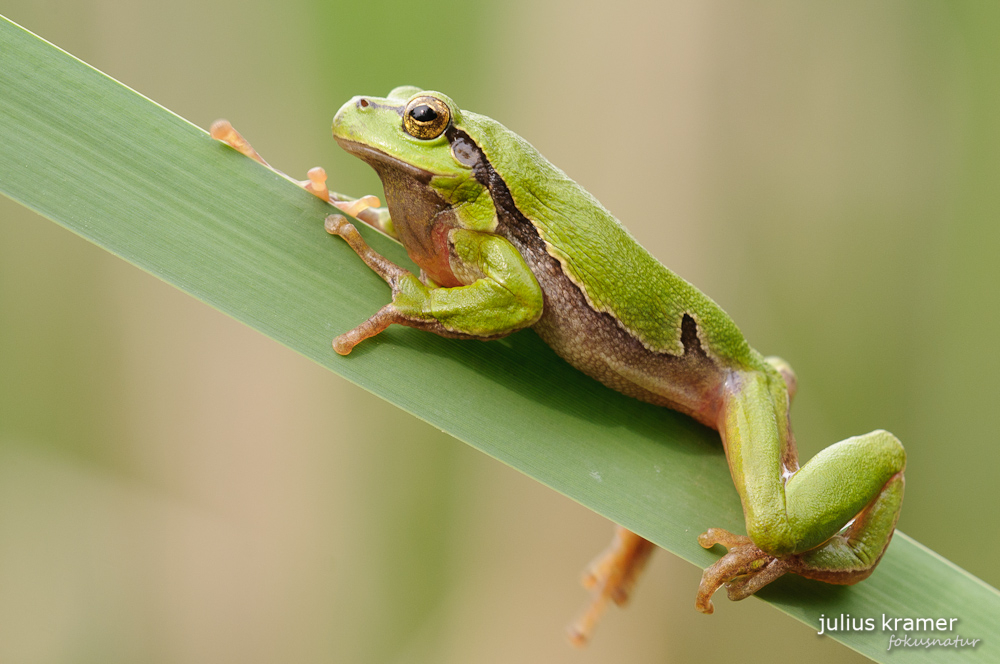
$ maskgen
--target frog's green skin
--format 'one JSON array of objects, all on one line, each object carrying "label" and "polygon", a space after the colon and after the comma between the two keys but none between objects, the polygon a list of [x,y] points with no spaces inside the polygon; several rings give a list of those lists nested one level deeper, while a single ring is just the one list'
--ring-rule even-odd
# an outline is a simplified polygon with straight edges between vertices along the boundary
[{"label": "frog's green skin", "polygon": [[[379,212],[377,226],[398,238],[423,272],[420,279],[374,255],[349,224],[335,222],[327,229],[341,235],[393,286],[393,302],[366,323],[334,342],[343,355],[358,342],[396,322],[447,336],[484,339],[498,338],[529,325],[568,362],[610,387],[638,399],[673,408],[719,430],[744,511],[749,540],[713,529],[700,538],[703,545],[723,543],[732,550],[704,575],[697,608],[711,612],[710,595],[725,582],[732,598],[743,598],[787,571],[837,584],[852,583],[869,576],[889,543],[901,505],[905,454],[897,438],[881,430],[833,444],[800,469],[787,414],[795,385],[791,367],[776,358],[766,358],[750,347],[732,320],[716,303],[654,259],[598,201],[540,155],[530,144],[492,119],[459,109],[449,97],[409,87],[394,89],[387,98],[356,97],[344,105],[333,120],[333,134],[342,147],[369,163],[380,174],[389,208]],[[435,137],[416,138],[406,126],[426,116],[428,103],[437,116],[450,112],[450,119]]]}]

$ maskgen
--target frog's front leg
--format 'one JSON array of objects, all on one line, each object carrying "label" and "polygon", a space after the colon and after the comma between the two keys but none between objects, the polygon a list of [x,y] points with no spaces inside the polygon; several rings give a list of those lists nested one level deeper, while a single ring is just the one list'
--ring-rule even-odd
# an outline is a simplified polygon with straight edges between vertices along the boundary
[{"label": "frog's front leg", "polygon": [[386,281],[392,289],[392,301],[364,323],[334,340],[333,347],[341,355],[349,354],[355,345],[395,324],[426,330],[446,337],[494,339],[534,324],[543,313],[544,300],[540,286],[522,256],[506,239],[492,234],[453,228],[448,234],[451,266],[457,272],[472,276],[469,284],[452,287],[440,287],[423,283],[416,276],[380,255],[365,242],[356,228],[341,215],[330,215],[325,222],[326,231],[343,238],[362,260]]},{"label": "frog's front leg", "polygon": [[704,573],[696,604],[700,612],[712,613],[711,595],[725,583],[731,599],[743,599],[787,572],[836,584],[851,584],[866,578],[875,568],[891,539],[902,502],[905,453],[899,441],[889,432],[876,431],[831,445],[789,476],[784,471],[796,462],[788,422],[788,387],[780,376],[760,371],[733,373],[727,382],[719,426],[733,478],[744,508],[748,537],[737,536],[719,529],[711,529],[698,539],[707,548],[719,542],[731,550]]}]

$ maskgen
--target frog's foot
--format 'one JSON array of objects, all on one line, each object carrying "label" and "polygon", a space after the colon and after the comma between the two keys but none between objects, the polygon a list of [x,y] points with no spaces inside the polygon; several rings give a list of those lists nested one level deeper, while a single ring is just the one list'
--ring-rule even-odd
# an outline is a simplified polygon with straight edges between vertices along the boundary
[{"label": "frog's foot", "polygon": [[720,586],[725,585],[730,599],[735,601],[748,597],[769,583],[792,569],[793,565],[790,560],[773,556],[759,549],[749,537],[734,534],[719,528],[711,528],[697,538],[703,548],[710,548],[716,544],[721,544],[729,549],[728,553],[710,567],[704,571],[696,599],[696,609],[703,613],[710,614],[714,612],[714,606],[710,598]]},{"label": "frog's foot", "polygon": [[219,119],[212,124],[209,132],[212,138],[221,141],[225,143],[242,154],[268,167],[273,169],[254,149],[251,145],[231,124],[228,120],[223,119]]},{"label": "frog's foot", "polygon": [[395,233],[392,227],[387,210],[382,209],[380,200],[375,196],[369,195],[354,199],[329,190],[327,186],[327,175],[323,167],[314,167],[308,171],[306,180],[295,179],[268,164],[242,135],[227,120],[221,119],[214,122],[210,129],[210,135],[215,139],[225,143],[242,154],[260,163],[276,173],[295,183],[322,200],[336,207],[346,214],[362,221],[393,237]]},{"label": "frog's foot", "polygon": [[326,186],[327,175],[323,167],[314,167],[307,172],[308,180],[302,181],[295,181],[302,187],[322,200],[331,204],[349,216],[360,220],[394,237],[394,234],[386,226],[387,220],[382,217],[384,211],[380,210],[381,203],[378,197],[370,194],[357,199],[351,199],[330,191]]},{"label": "frog's foot", "polygon": [[[331,194],[326,185],[327,176],[324,168],[318,167],[309,170],[307,174],[308,180],[296,180],[279,171],[266,162],[245,138],[226,119],[219,119],[212,124],[209,132],[212,138],[225,143],[242,154],[256,161],[296,183],[325,202],[336,204],[337,196]],[[362,208],[380,206],[376,198],[374,204],[370,202]]]},{"label": "frog's foot", "polygon": [[653,543],[618,525],[613,539],[608,548],[592,561],[584,573],[582,580],[584,587],[592,591],[592,600],[580,618],[568,628],[568,636],[573,645],[580,647],[586,644],[610,601],[622,607],[626,604],[638,578],[655,547]]},{"label": "frog's foot", "polygon": [[333,199],[326,185],[327,176],[324,169],[318,167],[308,170],[308,179],[303,181],[296,180],[279,171],[266,162],[245,138],[226,119],[219,119],[212,124],[209,132],[212,138],[223,142],[244,155],[256,161],[296,183],[325,202],[332,203]]},{"label": "frog's foot", "polygon": [[299,185],[322,200],[331,204],[350,216],[378,229],[395,238],[394,232],[388,226],[388,215],[386,211],[381,209],[381,203],[378,197],[370,194],[357,199],[348,198],[330,191],[326,185],[327,175],[323,167],[314,167],[307,172],[308,180],[304,181],[296,181]]}]

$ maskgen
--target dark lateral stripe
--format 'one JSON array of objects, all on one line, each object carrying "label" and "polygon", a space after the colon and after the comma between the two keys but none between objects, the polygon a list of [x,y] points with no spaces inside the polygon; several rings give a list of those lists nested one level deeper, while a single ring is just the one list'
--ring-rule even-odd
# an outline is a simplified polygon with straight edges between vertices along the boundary
[{"label": "dark lateral stripe", "polygon": [[[545,241],[541,238],[536,227],[518,208],[504,179],[498,174],[481,148],[466,132],[451,125],[445,132],[450,144],[461,138],[477,151],[479,158],[472,171],[477,181],[488,189],[498,213],[498,224],[497,233],[556,263],[562,277],[561,281],[577,291],[582,302],[589,301],[579,285],[567,276],[556,258],[548,252]],[[685,356],[692,355],[707,357],[701,343],[697,321],[685,311],[681,321],[681,340]],[[619,320],[609,313],[595,310],[588,306],[591,312],[616,328],[632,342],[645,347],[641,340]],[[666,351],[650,351],[660,355],[679,357]]]}]

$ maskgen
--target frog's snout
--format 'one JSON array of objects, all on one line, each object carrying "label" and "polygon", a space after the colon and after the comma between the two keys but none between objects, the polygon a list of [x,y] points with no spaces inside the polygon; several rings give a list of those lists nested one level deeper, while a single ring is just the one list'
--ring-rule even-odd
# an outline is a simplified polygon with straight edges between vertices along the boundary
[{"label": "frog's snout", "polygon": [[371,102],[365,97],[356,96],[349,100],[338,110],[333,119],[332,124],[332,130],[335,135],[339,135],[343,134],[344,130],[349,123],[349,118],[351,114],[372,106]]}]

